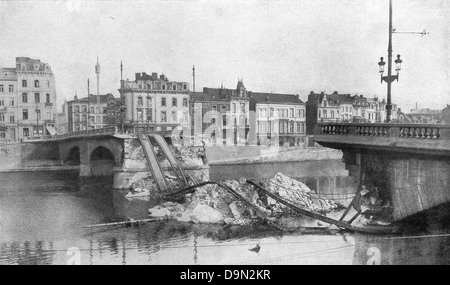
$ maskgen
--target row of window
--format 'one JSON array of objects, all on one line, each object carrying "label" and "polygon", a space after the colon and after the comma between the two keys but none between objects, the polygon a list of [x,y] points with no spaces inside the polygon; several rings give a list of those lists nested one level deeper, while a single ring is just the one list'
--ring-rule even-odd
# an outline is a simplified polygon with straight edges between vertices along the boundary
[{"label": "row of window", "polygon": [[[319,110],[318,115],[319,118],[323,118],[322,117],[326,118],[330,117],[331,118],[339,118],[339,111],[335,110]],[[331,112],[328,112],[329,111]]]},{"label": "row of window", "polygon": [[[168,119],[167,112],[165,111],[161,111],[160,115],[162,115],[160,119],[161,123],[173,123],[188,122],[188,113],[187,111],[183,112],[183,117],[181,118],[178,117],[178,112],[176,111],[172,111],[170,121]],[[153,122],[153,114],[152,110],[147,110],[146,116],[147,114],[147,117],[145,121],[144,118],[144,114],[143,110],[138,110],[137,113],[137,120],[140,122],[146,121],[151,122]]]},{"label": "row of window", "polygon": [[[108,119],[104,116],[89,116],[89,122],[93,124],[106,124],[106,121]],[[80,117],[79,115],[75,115],[74,117],[74,121],[79,123],[81,118],[81,122],[87,122],[87,115],[83,115]]]},{"label": "row of window", "polygon": [[[15,92],[14,91],[14,85],[8,85],[8,91],[11,93]],[[39,88],[40,86],[40,81],[38,80],[34,80],[34,87]],[[27,87],[27,84],[28,86],[27,80],[22,80],[22,87]],[[4,85],[0,85],[0,92],[4,92],[5,88]],[[47,87],[50,88],[50,83],[51,82],[47,81]]]},{"label": "row of window", "polygon": [[[245,113],[246,111],[246,104],[244,103],[240,103],[240,111],[241,113]],[[232,106],[232,112],[235,113],[237,112],[237,103],[233,103]]]},{"label": "row of window", "polygon": [[[9,118],[9,122],[11,123],[15,123],[15,117],[14,115],[10,115]],[[6,122],[5,120],[5,116],[4,114],[0,114],[0,122]]]},{"label": "row of window", "polygon": [[[39,88],[40,86],[40,81],[38,80],[34,80],[34,87],[35,87]],[[28,83],[27,84],[27,80],[23,79],[25,80],[22,80],[22,87],[27,87]],[[50,88],[49,84],[49,81],[47,81],[48,88],[49,86]]]},{"label": "row of window", "polygon": [[[13,93],[14,91],[14,85],[9,85],[8,87],[9,93]],[[6,92],[3,90],[5,90],[3,85],[0,85],[0,91],[1,93]]]},{"label": "row of window", "polygon": [[[34,136],[42,136],[44,133],[44,127],[42,126],[38,127],[33,127],[33,132]],[[23,128],[23,137],[29,137],[30,135],[30,128]],[[0,131],[0,139],[5,139],[6,137],[6,132],[4,131]]]},{"label": "row of window", "polygon": [[[101,110],[103,114],[106,114],[107,112],[107,107],[99,108],[101,107],[90,107],[89,109],[90,113],[94,114],[95,113],[99,114],[100,112]],[[89,108],[85,105],[84,105],[82,106],[81,107],[81,113],[87,113],[88,109]],[[79,113],[80,111],[80,106],[74,106],[74,113]]]},{"label": "row of window", "polygon": [[[29,118],[29,113],[28,109],[22,109],[22,120],[28,120]],[[37,109],[35,109],[36,117],[37,120],[41,120],[41,110]],[[46,115],[46,120],[52,120],[52,114],[51,110],[47,110]]]},{"label": "row of window", "polygon": [[[44,127],[42,126],[38,126],[40,127],[33,127],[33,135],[36,136],[40,136],[44,135]],[[30,129],[28,128],[23,128],[23,137],[29,137],[30,135]]]},{"label": "row of window", "polygon": [[[140,88],[138,89],[156,89],[161,90],[159,89],[166,90],[181,90],[179,87],[178,89],[176,84],[162,84],[159,82],[154,82],[152,87],[152,85],[151,82],[146,83],[148,84],[139,83],[138,87]],[[182,85],[182,90],[187,90],[187,85],[185,84]]]},{"label": "row of window", "polygon": [[267,108],[259,108],[258,111],[258,116],[264,118],[269,117],[273,118],[276,114],[276,117],[281,118],[305,118],[305,111],[304,109],[284,108],[270,108],[269,113]]},{"label": "row of window", "polygon": [[[138,107],[142,107],[144,106],[143,97],[139,95],[137,103]],[[176,97],[172,97],[172,107],[177,107],[178,105],[178,98]],[[167,101],[165,97],[162,97],[161,100],[161,106],[163,107],[167,107]],[[187,98],[183,98],[182,101],[182,106],[184,107],[188,107],[188,100]],[[150,108],[152,105],[152,97],[147,97],[147,106]]]},{"label": "row of window", "polygon": [[[0,107],[2,107],[6,106],[6,104],[4,100],[0,100]],[[8,102],[10,102],[10,106],[15,106],[15,101],[16,100],[12,99]]]},{"label": "row of window", "polygon": [[[279,122],[278,125],[278,133],[297,133],[304,134],[305,132],[305,123],[290,121],[292,122]],[[276,133],[277,131],[275,128],[275,123],[273,122],[258,122],[257,129],[259,134],[260,133]]]},{"label": "row of window", "polygon": [[[41,98],[40,93],[34,93],[34,103],[41,103]],[[22,93],[22,103],[29,103],[28,96],[28,94],[26,93]],[[49,93],[47,93],[45,99],[45,103],[51,103],[51,98]]]}]

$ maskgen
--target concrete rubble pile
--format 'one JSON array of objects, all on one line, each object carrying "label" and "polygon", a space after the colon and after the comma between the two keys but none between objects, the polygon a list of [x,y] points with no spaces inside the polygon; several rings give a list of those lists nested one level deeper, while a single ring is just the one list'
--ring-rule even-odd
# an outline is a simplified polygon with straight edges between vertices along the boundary
[{"label": "concrete rubble pile", "polygon": [[202,155],[201,150],[201,148],[193,146],[178,146],[170,145],[171,148],[177,159],[184,165],[203,165]]},{"label": "concrete rubble pile", "polygon": [[[186,195],[186,201],[182,204],[167,202],[150,209],[149,208],[150,216],[155,217],[166,217],[176,219],[181,222],[202,223],[221,223],[233,225],[244,225],[252,223],[257,217],[255,209],[246,204],[221,187],[216,185],[207,185],[199,188],[193,193]],[[311,197],[311,190],[304,184],[288,177],[278,172],[273,178],[262,181],[264,187],[268,190],[282,197],[292,203],[306,210],[325,213],[337,209],[339,205],[333,201],[320,199],[315,199]],[[299,215],[291,210],[259,192],[254,186],[247,184],[245,177],[238,180],[228,180],[221,182],[233,189],[254,205],[260,211],[266,214],[272,221],[277,222],[282,217],[299,217]]]},{"label": "concrete rubble pile", "polygon": [[[303,183],[284,175],[278,172],[273,178],[262,181],[262,186],[266,189],[292,203],[310,211],[324,213],[324,214],[340,208],[340,205],[336,202],[331,200],[316,198],[311,195],[311,190]],[[280,212],[286,213],[292,211],[284,205],[280,205],[268,196],[268,202],[270,205],[274,205],[274,210]]]}]

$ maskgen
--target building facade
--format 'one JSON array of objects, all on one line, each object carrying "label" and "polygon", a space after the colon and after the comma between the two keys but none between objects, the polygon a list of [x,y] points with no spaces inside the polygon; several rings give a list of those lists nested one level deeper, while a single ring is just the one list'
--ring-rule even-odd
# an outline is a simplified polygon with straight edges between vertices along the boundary
[{"label": "building facade", "polygon": [[340,121],[341,115],[341,107],[339,104],[339,100],[336,100],[337,92],[333,92],[333,97],[328,94],[325,94],[325,92],[317,93],[316,94],[312,90],[308,96],[308,100],[306,105],[306,109],[307,115],[306,114],[307,128],[307,134],[312,135],[314,131],[314,129],[318,122],[336,122]]},{"label": "building facade", "polygon": [[245,87],[242,79],[239,79],[235,89],[219,88],[203,88],[203,92],[192,93],[191,100],[191,116],[194,120],[193,124],[194,134],[196,138],[210,143],[224,145],[273,145],[275,136],[278,140],[275,142],[280,145],[297,145],[304,144],[306,140],[306,111],[305,104],[299,99],[298,95],[266,93],[248,91]]},{"label": "building facade", "polygon": [[124,123],[125,131],[141,132],[164,131],[170,131],[177,126],[189,123],[189,84],[185,82],[170,81],[165,75],[160,75],[159,78],[157,73],[148,74],[144,73],[136,73],[134,81],[122,80],[120,92],[123,98],[124,106]]},{"label": "building facade", "polygon": [[258,144],[265,144],[264,141],[270,140],[271,136],[277,135],[279,140],[279,144],[293,146],[305,145],[306,141],[306,104],[299,99],[298,95],[284,94],[249,92],[250,100],[250,110],[256,112],[256,127]]},{"label": "building facade", "polygon": [[18,135],[17,112],[18,114],[17,93],[17,74],[15,68],[1,68],[0,71],[0,144],[2,143],[13,142],[17,141]]},{"label": "building facade", "polygon": [[[385,122],[387,117],[386,106],[386,102],[384,99],[380,101],[377,97],[369,98],[360,95],[340,94],[336,91],[331,94],[309,92],[307,106],[307,133],[311,135],[313,134],[315,126],[320,122],[365,123],[381,123]],[[391,118],[392,122],[398,122],[399,118],[398,114],[399,110],[396,104],[393,104],[392,114]]]},{"label": "building facade", "polygon": [[250,128],[249,124],[250,114],[250,100],[249,93],[245,87],[242,79],[239,79],[235,89],[228,89],[223,87],[215,88],[204,87],[202,92],[196,92],[191,94],[191,108],[190,112],[193,119],[193,135],[197,142],[201,140],[215,144],[235,145],[236,144],[249,144],[249,136]]},{"label": "building facade", "polygon": [[24,138],[29,137],[35,137],[45,135],[53,135],[57,133],[55,128],[58,120],[56,103],[57,105],[57,101],[54,75],[49,65],[37,59],[33,59],[26,57],[16,57],[16,68],[1,68],[2,73],[0,77],[0,126],[1,130],[0,137],[12,141],[19,141]]},{"label": "building facade", "polygon": [[65,100],[62,106],[62,112],[60,113],[58,113],[58,119],[57,130],[58,134],[65,134],[69,132],[68,119],[68,108],[67,101]]},{"label": "building facade", "polygon": [[67,109],[67,115],[68,133],[73,132],[103,128],[108,126],[107,113],[108,102],[115,99],[111,93],[104,95],[93,95],[91,94],[87,97],[78,99],[77,95],[74,96],[74,100],[67,101],[63,107]]}]

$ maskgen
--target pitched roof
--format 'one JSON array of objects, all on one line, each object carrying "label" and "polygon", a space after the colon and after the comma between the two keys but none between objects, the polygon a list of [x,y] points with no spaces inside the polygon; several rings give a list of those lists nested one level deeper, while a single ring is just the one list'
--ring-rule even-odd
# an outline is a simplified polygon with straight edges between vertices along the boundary
[{"label": "pitched roof", "polygon": [[105,95],[94,95],[90,94],[89,96],[89,101],[88,99],[88,97],[86,97],[78,99],[68,101],[68,103],[74,102],[85,103],[89,102],[90,103],[97,103],[97,97],[100,96],[100,103],[104,103],[108,102],[109,98],[115,99],[115,97],[110,93],[109,93]]},{"label": "pitched roof", "polygon": [[263,103],[284,104],[306,104],[301,100],[299,99],[297,95],[291,94],[287,94],[267,93],[253,92],[249,92],[249,97],[250,97],[258,103]]},{"label": "pitched roof", "polygon": [[336,102],[351,104],[355,103],[354,102],[354,98],[349,94],[340,94],[335,93],[327,95],[328,98]]}]

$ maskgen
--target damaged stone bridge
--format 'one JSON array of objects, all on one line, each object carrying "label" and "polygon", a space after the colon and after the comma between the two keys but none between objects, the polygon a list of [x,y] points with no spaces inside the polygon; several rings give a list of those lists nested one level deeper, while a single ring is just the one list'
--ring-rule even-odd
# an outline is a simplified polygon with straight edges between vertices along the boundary
[{"label": "damaged stone bridge", "polygon": [[[38,138],[31,138],[24,141],[22,145],[26,146],[28,151],[26,156],[21,159],[25,160],[46,161],[52,160],[56,162],[54,169],[69,167],[73,169],[78,166],[80,176],[84,177],[107,176],[114,176],[114,188],[129,188],[132,183],[138,179],[152,174],[148,165],[140,142],[137,136],[133,134],[123,134],[116,132],[115,128],[105,128],[68,134]],[[201,158],[195,161],[189,161],[182,165],[188,174],[193,174],[197,176],[199,174],[209,176],[209,165],[203,165]],[[162,166],[163,170],[168,171],[170,166],[163,163]]]},{"label": "damaged stone bridge", "polygon": [[322,146],[343,150],[343,158],[350,175],[369,188],[378,187],[382,199],[389,200],[394,208],[394,217],[396,221],[444,203],[450,202],[450,125],[413,124],[320,123],[315,129],[314,140]]}]

